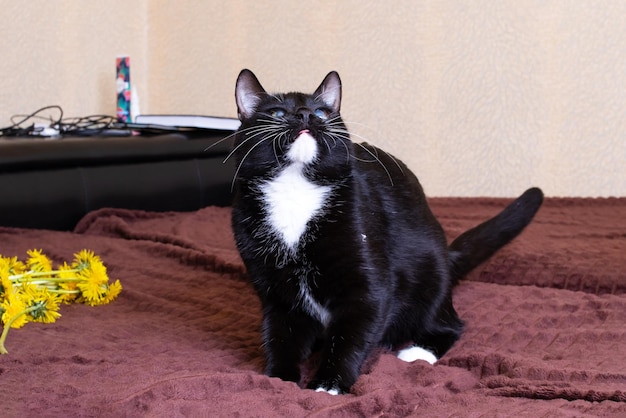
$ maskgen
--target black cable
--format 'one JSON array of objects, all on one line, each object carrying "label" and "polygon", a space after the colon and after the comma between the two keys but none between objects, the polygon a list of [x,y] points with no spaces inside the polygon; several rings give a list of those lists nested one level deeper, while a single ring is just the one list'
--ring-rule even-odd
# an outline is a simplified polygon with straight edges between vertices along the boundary
[{"label": "black cable", "polygon": [[[69,135],[86,136],[97,135],[112,129],[126,129],[125,124],[118,123],[116,117],[107,115],[93,115],[82,117],[63,118],[63,111],[61,107],[57,105],[52,105],[43,107],[28,115],[15,115],[11,117],[11,125],[0,129],[0,137],[5,137],[42,136],[41,133],[45,128],[35,126],[35,119],[44,120],[46,125],[57,131],[59,135]],[[53,109],[59,111],[58,117],[45,116],[41,116],[41,113]]]},{"label": "black cable", "polygon": [[96,135],[101,133],[104,131],[119,127],[117,120],[114,116],[104,115],[90,115],[90,116],[70,118],[63,119],[56,125],[51,127],[58,130],[61,135]]},{"label": "black cable", "polygon": [[[35,127],[34,122],[27,126],[21,126],[33,119],[40,119],[45,120],[51,125],[57,123],[57,124],[63,119],[63,111],[61,107],[57,105],[51,105],[43,107],[28,115],[15,115],[11,117],[11,121],[12,125],[2,128],[0,128],[0,136],[24,136],[35,135],[42,131],[44,128]],[[59,116],[56,118],[39,116],[41,113],[51,109],[59,110]],[[14,121],[18,118],[22,118],[20,121]]]}]

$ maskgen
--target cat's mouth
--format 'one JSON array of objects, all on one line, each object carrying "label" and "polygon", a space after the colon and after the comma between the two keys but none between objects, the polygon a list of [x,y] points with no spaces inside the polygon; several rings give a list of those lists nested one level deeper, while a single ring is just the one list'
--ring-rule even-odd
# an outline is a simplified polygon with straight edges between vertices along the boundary
[{"label": "cat's mouth", "polygon": [[313,137],[313,134],[310,129],[305,128],[293,133],[295,134],[294,135],[289,142],[293,143],[297,141],[304,136],[308,136]]}]

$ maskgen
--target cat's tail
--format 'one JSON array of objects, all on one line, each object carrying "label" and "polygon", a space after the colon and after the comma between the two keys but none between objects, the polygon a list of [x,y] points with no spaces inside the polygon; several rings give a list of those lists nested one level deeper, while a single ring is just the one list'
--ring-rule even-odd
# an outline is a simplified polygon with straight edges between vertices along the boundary
[{"label": "cat's tail", "polygon": [[538,188],[530,188],[497,215],[483,223],[467,231],[454,240],[449,247],[452,279],[455,284],[469,272],[488,258],[518,235],[531,221],[543,202],[543,192]]}]

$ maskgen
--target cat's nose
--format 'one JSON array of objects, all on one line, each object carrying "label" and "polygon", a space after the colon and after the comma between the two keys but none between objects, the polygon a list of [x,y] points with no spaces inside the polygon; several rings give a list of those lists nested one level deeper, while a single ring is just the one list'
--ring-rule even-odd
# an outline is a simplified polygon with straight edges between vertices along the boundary
[{"label": "cat's nose", "polygon": [[296,115],[300,118],[304,125],[308,125],[309,119],[312,113],[309,109],[303,108],[301,108],[297,110]]}]

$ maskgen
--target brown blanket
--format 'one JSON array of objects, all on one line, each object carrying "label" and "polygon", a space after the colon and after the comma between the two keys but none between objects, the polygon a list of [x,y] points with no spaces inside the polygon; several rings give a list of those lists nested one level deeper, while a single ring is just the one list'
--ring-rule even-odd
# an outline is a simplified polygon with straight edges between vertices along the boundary
[{"label": "brown blanket", "polygon": [[[475,271],[455,291],[455,304],[467,327],[460,341],[434,367],[420,361],[409,365],[382,351],[373,355],[351,394],[337,397],[298,388],[295,384],[264,376],[260,334],[260,308],[235,248],[229,225],[230,209],[209,208],[189,213],[154,213],[106,209],[87,214],[73,233],[0,228],[0,254],[24,257],[27,249],[40,248],[56,262],[69,259],[81,248],[93,249],[107,265],[112,279],[121,279],[124,289],[117,301],[105,306],[63,305],[61,318],[54,324],[31,323],[10,333],[6,344],[10,354],[0,357],[0,417],[55,416],[133,417],[226,416],[258,417],[279,416],[529,416],[626,416],[626,199],[548,199],[534,222],[519,238]],[[431,199],[432,206],[451,238],[498,212],[507,199]]]}]

